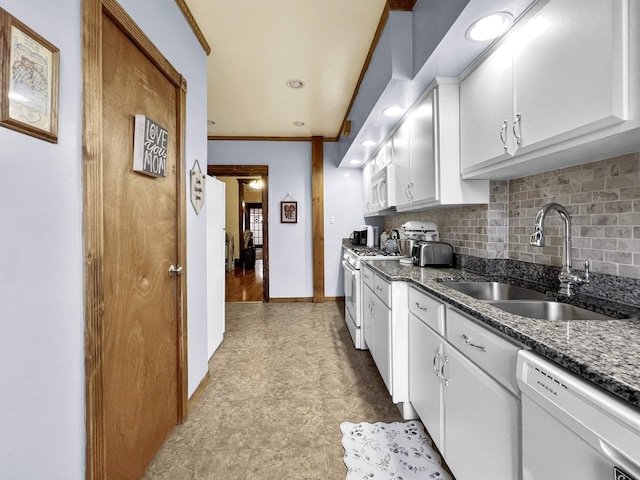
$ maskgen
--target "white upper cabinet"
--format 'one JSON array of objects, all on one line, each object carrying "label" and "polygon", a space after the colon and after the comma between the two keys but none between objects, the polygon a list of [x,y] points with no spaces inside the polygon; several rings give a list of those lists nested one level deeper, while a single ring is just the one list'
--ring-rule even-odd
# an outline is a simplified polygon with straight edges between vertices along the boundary
[{"label": "white upper cabinet", "polygon": [[410,203],[417,204],[428,202],[435,202],[439,199],[437,178],[438,174],[438,166],[436,162],[436,133],[434,121],[435,113],[435,98],[436,90],[430,92],[419,107],[413,113],[409,120],[410,126],[411,178],[409,186],[409,193]]},{"label": "white upper cabinet", "polygon": [[375,162],[371,161],[366,164],[362,169],[363,195],[364,193],[364,212],[365,216],[369,216],[377,213],[374,208],[373,204],[372,185],[372,179],[374,172]]},{"label": "white upper cabinet", "polygon": [[513,156],[514,150],[509,129],[514,110],[512,93],[513,85],[513,65],[511,57],[504,49],[500,49],[479,65],[462,83],[460,87],[461,163],[463,174],[477,166],[499,162]]},{"label": "white upper cabinet", "polygon": [[460,173],[459,122],[459,87],[457,79],[437,78],[425,96],[398,128],[393,137],[393,161],[396,177],[396,210],[401,211],[419,210],[434,206],[487,203],[489,198],[489,188],[487,180],[461,180]]},{"label": "white upper cabinet", "polygon": [[636,151],[640,148],[637,93],[632,90],[638,87],[637,45],[630,45],[630,40],[637,39],[638,7],[624,0],[581,0],[578,5],[573,0],[551,0],[520,25],[473,71],[461,82],[461,170],[464,178],[508,178]]},{"label": "white upper cabinet", "polygon": [[[365,216],[376,216],[382,211],[389,208],[389,192],[394,193],[393,186],[389,189],[386,170],[392,161],[392,144],[390,140],[380,149],[373,159],[362,167],[362,174],[364,198],[364,212]],[[393,173],[393,167],[389,170]]]},{"label": "white upper cabinet", "polygon": [[392,138],[393,148],[393,162],[395,173],[395,178],[396,206],[401,208],[411,203],[410,190],[410,185],[412,180],[410,143],[411,131],[410,119],[402,123]]}]

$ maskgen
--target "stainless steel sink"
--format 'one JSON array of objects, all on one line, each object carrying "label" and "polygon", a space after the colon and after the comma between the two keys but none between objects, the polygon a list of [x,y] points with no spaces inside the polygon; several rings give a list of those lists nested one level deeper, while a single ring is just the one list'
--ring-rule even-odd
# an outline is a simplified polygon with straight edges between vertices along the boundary
[{"label": "stainless steel sink", "polygon": [[486,282],[482,281],[470,282],[454,282],[443,282],[443,285],[480,300],[523,300],[538,299],[542,300],[546,299],[545,294],[514,285],[498,282]]},{"label": "stainless steel sink", "polygon": [[539,300],[529,301],[522,300],[520,301],[489,301],[488,303],[500,309],[513,314],[536,319],[551,320],[611,320],[611,317],[568,304],[552,301],[543,301]]}]

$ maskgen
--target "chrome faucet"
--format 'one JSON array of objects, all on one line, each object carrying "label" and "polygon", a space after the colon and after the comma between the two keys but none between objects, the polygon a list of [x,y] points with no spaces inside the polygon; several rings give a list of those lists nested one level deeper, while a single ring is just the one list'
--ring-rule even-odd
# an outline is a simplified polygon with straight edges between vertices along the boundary
[{"label": "chrome faucet", "polygon": [[589,271],[589,262],[587,259],[584,264],[585,270],[583,274],[576,272],[572,272],[571,241],[571,221],[570,216],[565,207],[557,203],[547,203],[537,212],[536,221],[534,226],[535,230],[530,240],[531,245],[540,247],[545,245],[544,230],[544,219],[550,210],[556,210],[562,219],[564,224],[564,258],[563,267],[559,275],[560,285],[559,293],[569,296],[573,296],[575,286],[581,284],[590,284]]}]

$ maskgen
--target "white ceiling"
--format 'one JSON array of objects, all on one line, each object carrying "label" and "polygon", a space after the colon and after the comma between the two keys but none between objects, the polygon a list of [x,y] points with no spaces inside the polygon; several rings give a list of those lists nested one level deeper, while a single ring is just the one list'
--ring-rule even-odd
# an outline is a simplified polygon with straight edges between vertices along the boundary
[{"label": "white ceiling", "polygon": [[[211,49],[208,61],[208,135],[229,137],[307,137],[314,136],[337,137],[385,7],[386,0],[185,0]],[[289,79],[299,79],[306,83],[303,89],[293,90],[286,85]],[[292,122],[304,122],[304,126],[294,126]]]}]

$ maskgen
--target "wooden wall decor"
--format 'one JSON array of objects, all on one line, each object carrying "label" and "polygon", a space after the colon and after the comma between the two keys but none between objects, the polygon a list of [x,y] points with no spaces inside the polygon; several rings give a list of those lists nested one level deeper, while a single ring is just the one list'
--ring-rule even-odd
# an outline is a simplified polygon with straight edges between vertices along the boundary
[{"label": "wooden wall decor", "polygon": [[13,130],[50,142],[58,143],[58,103],[60,54],[59,49],[0,7],[0,56],[3,60],[0,66],[0,125]]}]

